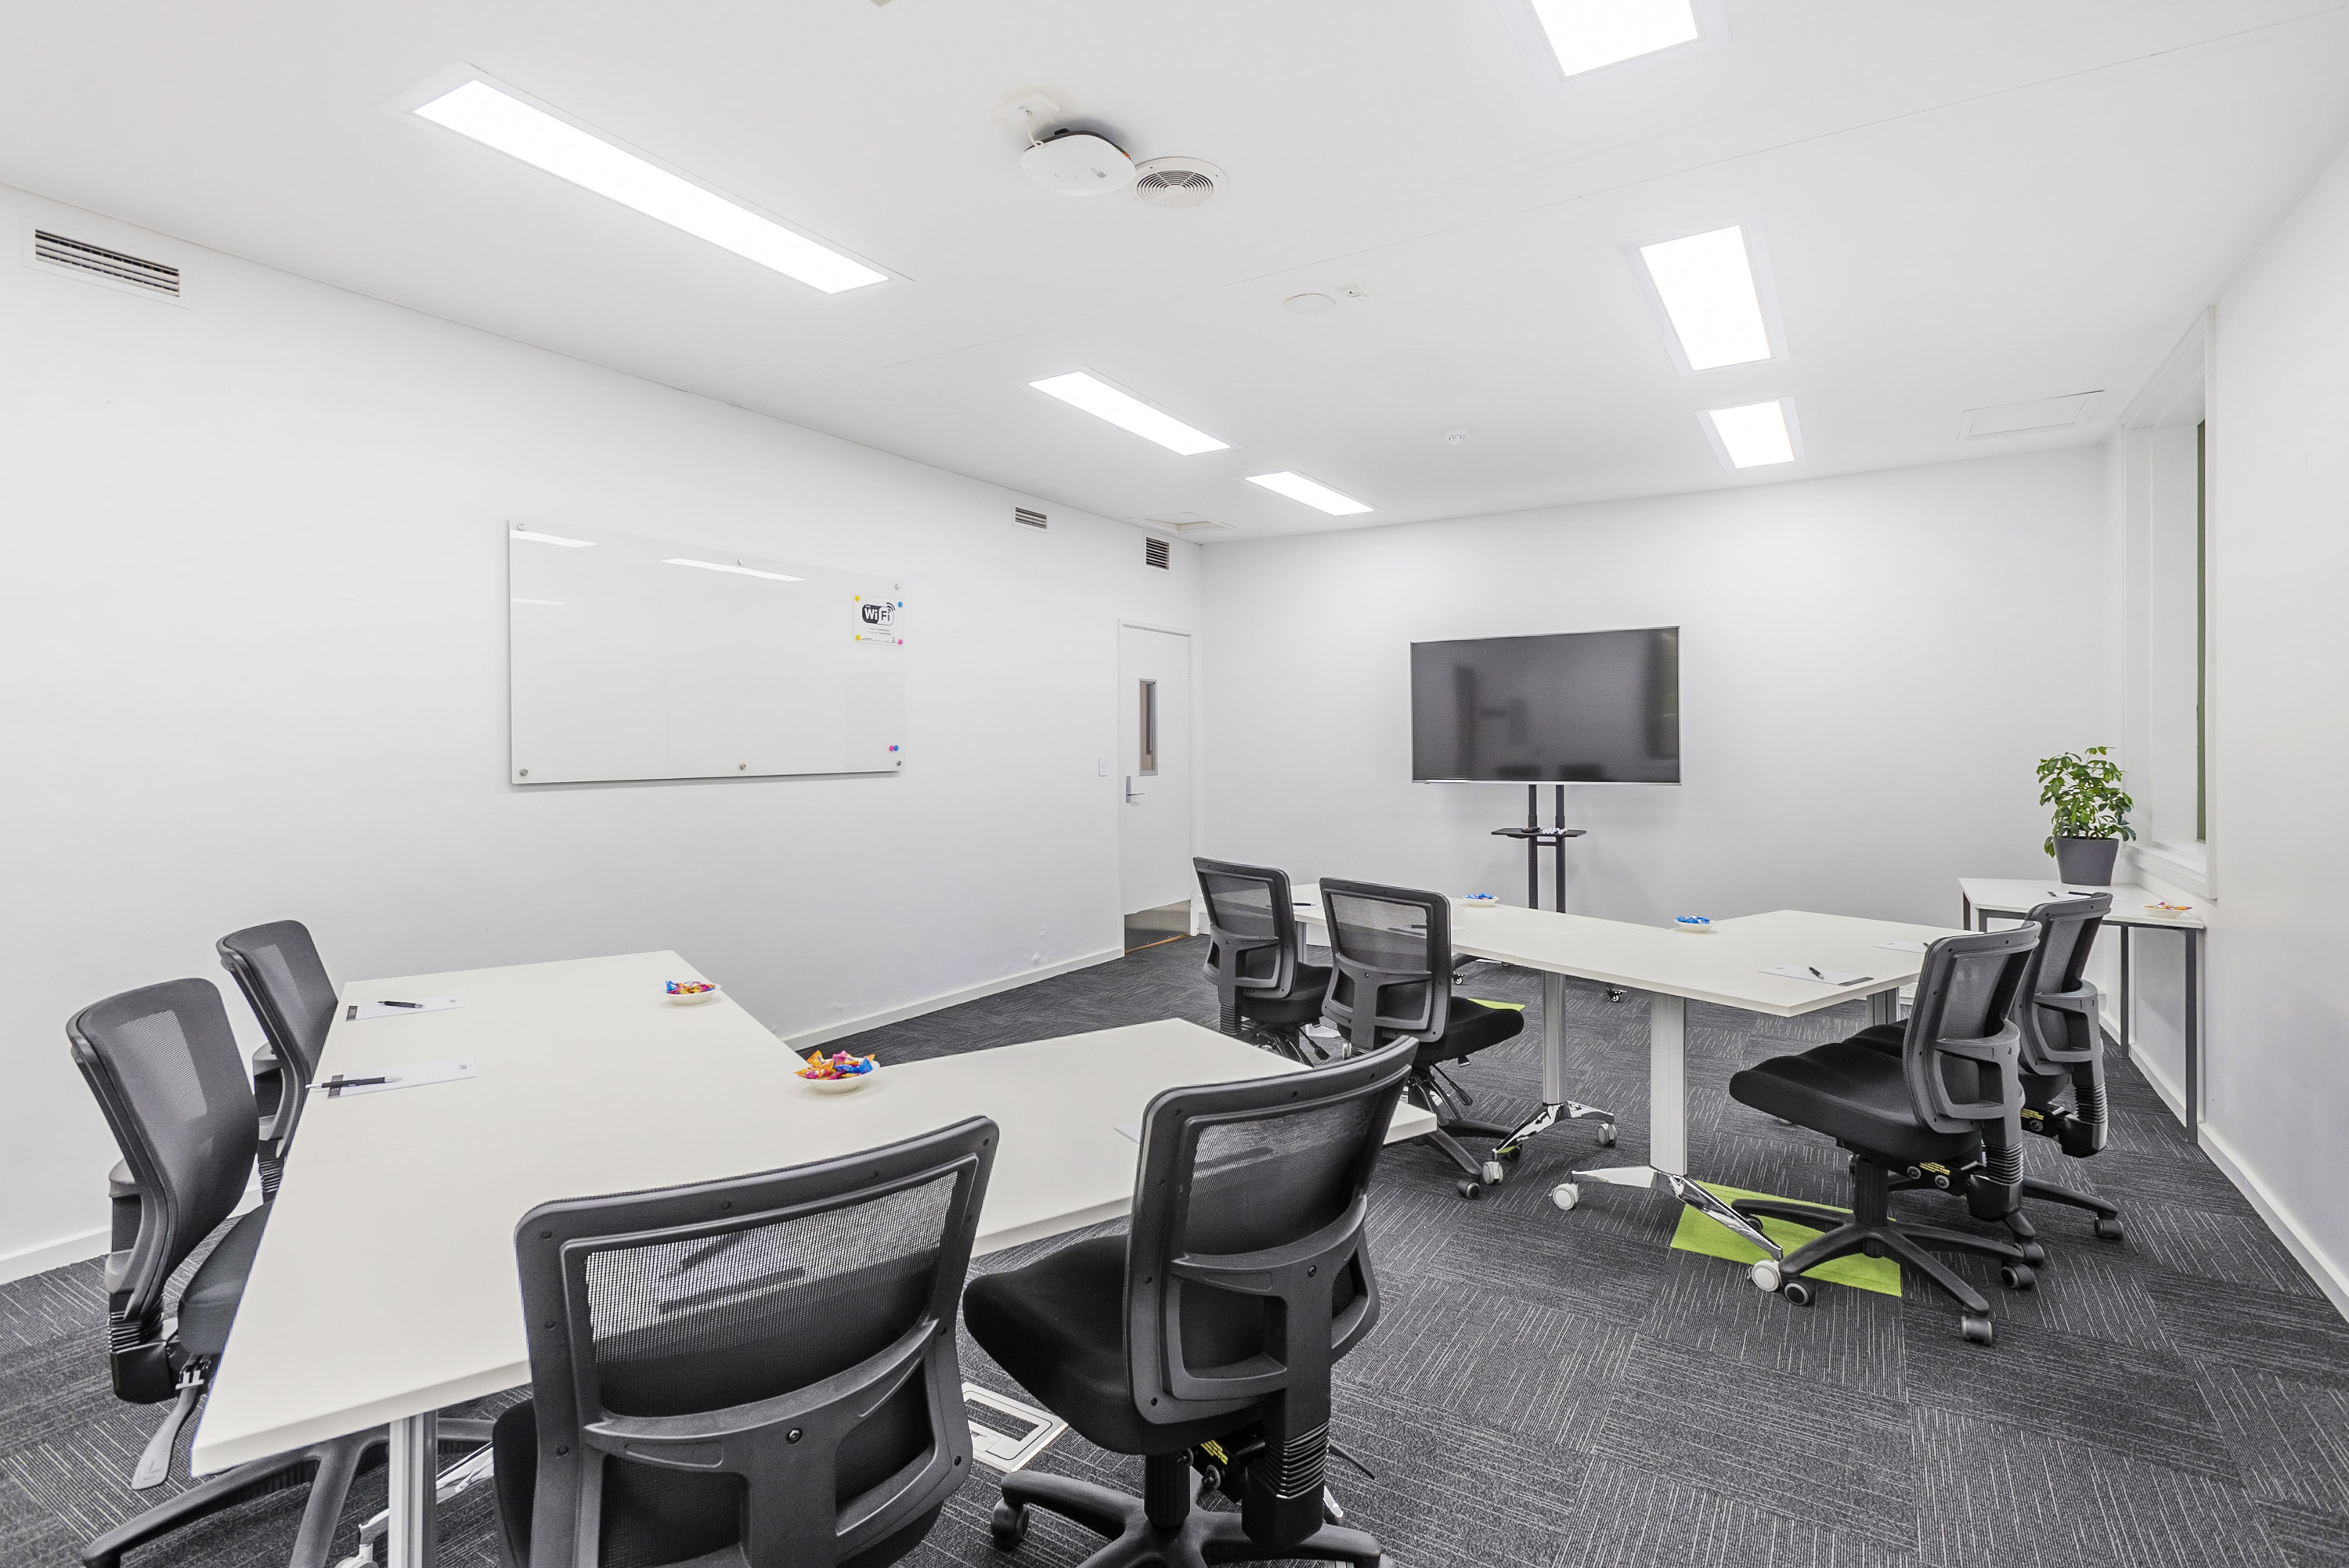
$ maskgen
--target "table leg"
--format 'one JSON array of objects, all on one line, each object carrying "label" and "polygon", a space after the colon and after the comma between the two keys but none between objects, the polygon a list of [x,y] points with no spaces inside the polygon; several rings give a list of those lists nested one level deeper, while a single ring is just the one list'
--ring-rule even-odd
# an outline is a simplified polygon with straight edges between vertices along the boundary
[{"label": "table leg", "polygon": [[2184,1063],[2186,1124],[2190,1137],[2199,1142],[2202,1114],[2202,1094],[2200,1048],[2200,1001],[2199,996],[2200,933],[2190,927],[2181,931],[2185,940],[2184,1010]]},{"label": "table leg", "polygon": [[437,1559],[435,1493],[438,1464],[437,1415],[431,1411],[390,1422],[388,1453],[389,1519],[385,1568],[434,1568]]},{"label": "table leg", "polygon": [[1616,1132],[1613,1112],[1568,1099],[1565,1090],[1567,1038],[1565,1020],[1565,975],[1545,971],[1541,975],[1544,1040],[1542,1104],[1494,1149],[1496,1159],[1521,1146],[1562,1119],[1596,1119],[1602,1122],[1601,1143],[1613,1144]]},{"label": "table leg", "polygon": [[2119,953],[2119,1001],[2116,1023],[2118,1027],[2118,1055],[2125,1059],[2131,1055],[2133,1037],[2132,986],[2133,928],[2125,924],[2118,927]]},{"label": "table leg", "polygon": [[1895,987],[1869,995],[1868,1018],[1870,1026],[1899,1023],[1899,987]]}]

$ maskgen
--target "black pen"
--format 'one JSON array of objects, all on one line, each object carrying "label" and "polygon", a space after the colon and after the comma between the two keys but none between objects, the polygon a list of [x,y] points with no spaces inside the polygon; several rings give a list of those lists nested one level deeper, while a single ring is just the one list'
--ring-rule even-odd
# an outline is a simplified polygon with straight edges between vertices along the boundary
[{"label": "black pen", "polygon": [[415,1002],[393,1000],[379,1000],[376,1005],[382,1006],[409,1009],[422,1009],[423,1004]]},{"label": "black pen", "polygon": [[329,1093],[345,1088],[379,1085],[392,1081],[388,1075],[367,1078],[337,1078],[317,1083],[312,1087],[326,1089]]},{"label": "black pen", "polygon": [[1816,977],[1824,981],[1826,977],[1822,972],[1815,966],[1806,966],[1808,972]]}]

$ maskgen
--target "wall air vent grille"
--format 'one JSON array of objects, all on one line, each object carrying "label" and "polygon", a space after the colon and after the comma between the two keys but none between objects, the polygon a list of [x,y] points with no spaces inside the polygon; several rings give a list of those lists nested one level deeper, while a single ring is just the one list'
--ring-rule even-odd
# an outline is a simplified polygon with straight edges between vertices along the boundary
[{"label": "wall air vent grille", "polygon": [[1164,570],[1171,570],[1171,543],[1164,539],[1153,537],[1145,539],[1145,565]]},{"label": "wall air vent grille", "polygon": [[35,233],[34,255],[36,262],[122,283],[170,297],[178,297],[181,291],[180,268],[140,258],[38,229]]},{"label": "wall air vent grille", "polygon": [[1048,515],[1040,511],[1027,507],[1014,506],[1013,516],[1015,522],[1032,529],[1044,530],[1048,528]]}]

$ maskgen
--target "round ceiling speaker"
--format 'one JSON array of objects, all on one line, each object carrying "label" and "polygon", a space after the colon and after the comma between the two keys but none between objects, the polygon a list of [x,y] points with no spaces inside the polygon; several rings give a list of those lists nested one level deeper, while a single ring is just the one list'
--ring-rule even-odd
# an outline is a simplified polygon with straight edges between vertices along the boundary
[{"label": "round ceiling speaker", "polygon": [[1226,178],[1219,168],[1201,160],[1180,157],[1161,157],[1137,164],[1133,190],[1136,201],[1159,208],[1188,208],[1202,205],[1220,191]]},{"label": "round ceiling speaker", "polygon": [[1282,303],[1283,308],[1290,314],[1304,315],[1317,315],[1336,309],[1337,301],[1332,295],[1320,293],[1305,293],[1287,297]]},{"label": "round ceiling speaker", "polygon": [[1030,146],[1021,156],[1021,166],[1032,181],[1048,190],[1069,196],[1094,196],[1121,191],[1134,181],[1135,167],[1124,152],[1105,139],[1090,133],[1064,131]]}]

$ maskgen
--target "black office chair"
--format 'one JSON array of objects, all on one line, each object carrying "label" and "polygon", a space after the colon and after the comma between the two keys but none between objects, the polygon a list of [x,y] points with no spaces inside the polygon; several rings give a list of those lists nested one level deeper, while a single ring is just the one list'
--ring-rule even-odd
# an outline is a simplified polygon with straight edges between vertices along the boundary
[{"label": "black office chair", "polygon": [[[1373,1537],[1323,1522],[1331,1365],[1359,1344],[1378,1318],[1379,1294],[1362,1234],[1368,1188],[1392,1115],[1411,1072],[1412,1048],[1402,1044],[1313,1071],[1161,1093],[1146,1109],[1130,1234],[1075,1242],[1025,1267],[973,1281],[964,1298],[964,1320],[976,1339],[1025,1388],[1100,1448],[1144,1459],[1142,1495],[1022,1470],[1006,1476],[991,1527],[996,1545],[1009,1552],[1025,1537],[1030,1507],[1042,1507],[1112,1539],[1083,1568],[1306,1559],[1377,1564],[1382,1556]],[[1194,1470],[1213,1470],[1242,1502],[1239,1515],[1194,1510]]]},{"label": "black office chair", "polygon": [[[167,1479],[179,1432],[201,1398],[225,1344],[270,1212],[265,1204],[238,1219],[196,1268],[176,1301],[176,1323],[166,1315],[166,1286],[172,1274],[238,1205],[254,1168],[259,1130],[255,1105],[217,988],[202,979],[184,979],[128,992],[85,1008],[67,1025],[72,1051],[125,1158],[109,1182],[113,1248],[106,1267],[109,1367],[115,1395],[130,1403],[173,1402],[171,1410],[147,1446],[131,1480],[134,1489],[148,1490]],[[310,1491],[290,1562],[293,1568],[322,1568],[354,1476],[382,1462],[387,1435],[380,1428],[246,1464],[183,1491],[90,1542],[80,1555],[88,1568],[116,1568],[125,1553],[245,1501],[309,1480]],[[445,1443],[485,1442],[487,1422],[451,1421],[441,1426]]]},{"label": "black office chair", "polygon": [[254,1093],[262,1119],[258,1156],[264,1196],[274,1196],[287,1151],[326,1040],[338,996],[305,925],[286,919],[236,931],[218,940],[215,947],[224,969],[233,977],[261,1025],[267,1043],[252,1057]]},{"label": "black office chair", "polygon": [[[1504,1161],[1519,1158],[1515,1127],[1470,1119],[1463,1114],[1475,1099],[1440,1068],[1521,1034],[1525,1020],[1520,1011],[1489,1006],[1455,994],[1449,984],[1454,969],[1447,898],[1438,893],[1325,878],[1321,884],[1335,971],[1323,1004],[1322,1019],[1361,1054],[1410,1035],[1419,1045],[1410,1083],[1411,1098],[1437,1117],[1439,1126],[1424,1139],[1447,1156],[1463,1173],[1455,1185],[1463,1197],[1474,1199],[1504,1178]],[[1567,1101],[1568,1116],[1600,1119],[1602,1144],[1615,1140],[1612,1112]],[[1490,1157],[1479,1162],[1458,1142],[1461,1136],[1495,1140]]]},{"label": "black office chair", "polygon": [[1218,991],[1220,1030],[1238,1037],[1252,1023],[1285,1054],[1308,1065],[1317,1065],[1327,1057],[1312,1047],[1304,1028],[1319,1018],[1331,971],[1304,961],[1289,879],[1280,869],[1195,858],[1194,864],[1206,905],[1210,939],[1205,971]]},{"label": "black office chair", "polygon": [[999,1136],[991,1120],[978,1117],[894,1146],[788,1170],[643,1192],[543,1203],[515,1229],[533,1398],[499,1417],[494,1439],[502,1559],[508,1568],[630,1568],[658,1563],[713,1568],[883,1568],[915,1550],[973,1465],[953,1319]]},{"label": "black office chair", "polygon": [[[2098,894],[2037,904],[2023,918],[2041,934],[2025,975],[2023,993],[2030,1004],[2017,1007],[2022,1130],[2053,1139],[2073,1159],[2088,1159],[2106,1147],[2107,1130],[2098,990],[2084,975],[2102,919],[2110,912],[2112,894]],[[2022,1197],[2065,1204],[2095,1213],[2095,1233],[2106,1241],[2125,1234],[2117,1206],[2102,1198],[2026,1176],[2021,1181]],[[2019,1206],[2004,1219],[2032,1264],[2045,1260],[2032,1222]],[[1899,1025],[1871,1027],[1854,1038],[1896,1055],[1902,1047]],[[1950,1186],[1946,1176],[1923,1175],[1895,1180],[1891,1190]]]},{"label": "black office chair", "polygon": [[1887,1200],[1894,1178],[1935,1178],[1963,1193],[1973,1218],[2002,1222],[2016,1207],[2021,1184],[2018,1062],[2021,1031],[2013,1016],[2039,935],[2035,926],[1942,938],[1929,948],[1897,1056],[1856,1037],[1764,1061],[1731,1078],[1731,1097],[1781,1119],[1826,1134],[1851,1152],[1852,1212],[1774,1199],[1736,1199],[1731,1206],[1744,1218],[1776,1217],[1827,1233],[1782,1258],[1754,1264],[1754,1283],[1803,1306],[1813,1299],[1803,1272],[1853,1252],[1897,1257],[1959,1302],[1964,1337],[1986,1345],[1993,1338],[1986,1299],[1925,1250],[1929,1247],[1996,1258],[2008,1289],[2030,1289],[2035,1279],[2026,1254],[2014,1244],[1990,1237],[1892,1221]]}]

